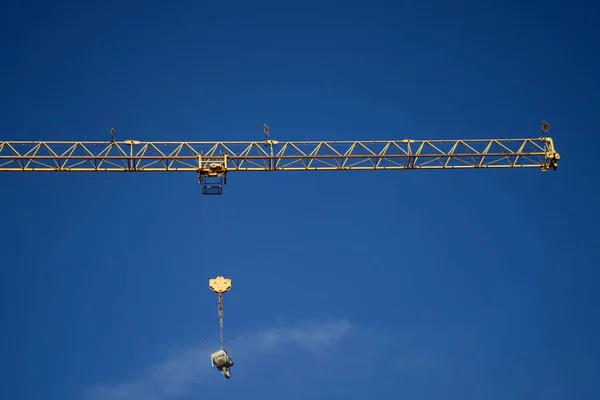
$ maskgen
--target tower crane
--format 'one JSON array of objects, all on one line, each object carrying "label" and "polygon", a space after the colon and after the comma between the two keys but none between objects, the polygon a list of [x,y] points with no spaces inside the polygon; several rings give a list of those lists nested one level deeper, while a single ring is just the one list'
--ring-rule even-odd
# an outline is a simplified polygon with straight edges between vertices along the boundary
[{"label": "tower crane", "polygon": [[[560,159],[552,138],[543,136],[548,132],[550,125],[544,120],[541,126],[542,134],[539,138],[428,140],[314,141],[292,142],[280,142],[269,139],[270,128],[264,123],[265,141],[199,142],[146,142],[135,140],[115,141],[115,129],[110,126],[111,142],[55,141],[0,141],[0,172],[171,172],[196,172],[204,195],[221,195],[229,173],[268,171],[322,171],[464,169],[536,168],[542,171],[556,170]],[[223,319],[222,295],[231,289],[231,280],[220,276],[209,280],[209,289],[218,294],[218,305],[221,333],[220,337],[221,349],[209,354],[212,363],[228,380],[233,362],[224,348],[222,339]]]},{"label": "tower crane", "polygon": [[[112,140],[108,142],[60,141],[0,141],[0,172],[196,172],[204,195],[221,195],[229,173],[267,171],[323,171],[465,169],[524,168],[537,168],[543,171],[556,170],[560,157],[555,148],[553,139],[542,135],[538,138],[429,140],[312,141],[294,142],[280,142],[268,139],[269,129],[265,124],[265,142],[242,141],[218,142],[144,142],[136,140],[114,141],[114,129],[111,125]],[[541,128],[544,133],[548,132],[549,124],[544,121]]]}]

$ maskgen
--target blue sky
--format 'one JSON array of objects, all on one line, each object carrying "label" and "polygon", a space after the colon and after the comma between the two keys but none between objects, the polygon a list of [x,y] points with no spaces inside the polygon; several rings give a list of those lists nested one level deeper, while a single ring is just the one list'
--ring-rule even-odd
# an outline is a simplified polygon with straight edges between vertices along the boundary
[{"label": "blue sky", "polygon": [[[0,284],[2,329],[0,398],[30,400],[135,400],[196,399],[214,395],[269,399],[341,398],[468,399],[592,399],[600,396],[596,378],[600,373],[597,254],[599,213],[594,149],[599,101],[597,6],[591,2],[343,2],[210,2],[107,1],[94,3],[25,1],[4,7],[0,24],[3,53],[0,66],[2,140],[109,140],[108,125],[114,123],[118,140],[263,140],[262,124],[266,119],[276,140],[337,140],[537,137],[541,120],[548,120],[562,161],[556,173],[536,170],[231,174],[224,196],[202,197],[194,174],[26,174],[0,174],[2,222]],[[218,345],[216,298],[207,288],[207,280],[220,273],[233,278],[233,290],[225,295],[225,340],[236,362],[229,382],[211,368],[199,342]]]}]

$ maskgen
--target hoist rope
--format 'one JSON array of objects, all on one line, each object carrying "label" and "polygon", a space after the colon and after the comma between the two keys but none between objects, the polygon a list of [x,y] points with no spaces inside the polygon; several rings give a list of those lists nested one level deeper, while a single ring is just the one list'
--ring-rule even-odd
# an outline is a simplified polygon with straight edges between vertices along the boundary
[{"label": "hoist rope", "polygon": [[206,201],[203,195],[201,199],[202,205],[202,222],[201,226],[204,231],[204,257],[206,261],[208,278],[210,278],[210,263],[209,240],[209,234],[208,236],[209,231],[207,222]]},{"label": "hoist rope", "polygon": [[[223,203],[225,212],[222,213],[224,222],[225,249],[224,272],[225,276],[229,276],[231,267],[230,264],[229,239],[229,233],[228,214],[227,196],[226,194]],[[224,349],[223,338],[224,321],[223,314],[223,310],[222,295],[223,294],[219,293],[218,300],[218,306],[220,326],[220,340],[221,348]]]},{"label": "hoist rope", "polygon": [[229,213],[227,212],[228,208],[227,201],[227,195],[225,195],[224,204],[225,212],[223,213],[224,217],[225,242],[225,273],[229,274],[231,266],[230,265],[229,237],[228,218]]},{"label": "hoist rope", "polygon": [[[223,224],[225,240],[225,253],[224,262],[220,263],[223,269],[223,275],[226,276],[229,271],[230,264],[229,245],[229,233],[227,213],[223,212]],[[209,279],[211,279],[210,272],[210,268],[209,233],[208,224],[205,222],[207,217],[206,205],[206,201],[202,195],[203,218],[204,222],[202,226],[205,232],[204,240],[205,244],[205,257]],[[223,312],[223,294],[218,292],[218,300],[219,332],[219,341],[222,349],[224,349],[223,338],[224,323]],[[225,211],[227,209],[227,204],[225,199],[224,204]]]}]

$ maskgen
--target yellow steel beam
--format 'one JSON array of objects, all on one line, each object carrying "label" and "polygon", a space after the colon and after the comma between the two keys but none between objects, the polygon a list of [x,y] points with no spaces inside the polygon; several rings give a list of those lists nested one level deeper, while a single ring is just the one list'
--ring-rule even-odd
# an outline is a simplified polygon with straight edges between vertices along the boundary
[{"label": "yellow steel beam", "polygon": [[101,172],[133,171],[138,172],[194,171],[198,172],[269,171],[370,170],[502,168],[539,168],[544,171],[557,168],[560,157],[550,137],[510,139],[432,140],[328,141],[296,142],[278,142],[270,140],[263,142],[146,142],[131,140],[120,142],[46,142],[0,141],[0,172],[60,171]]}]

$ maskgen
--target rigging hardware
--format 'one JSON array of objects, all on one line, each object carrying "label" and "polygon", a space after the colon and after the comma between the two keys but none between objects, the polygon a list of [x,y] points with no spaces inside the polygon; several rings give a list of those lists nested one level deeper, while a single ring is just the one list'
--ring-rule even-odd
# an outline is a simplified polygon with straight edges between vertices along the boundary
[{"label": "rigging hardware", "polygon": [[211,359],[212,365],[218,369],[228,380],[231,376],[230,368],[234,365],[234,363],[224,347],[223,340],[223,307],[222,298],[223,294],[231,289],[231,279],[226,279],[221,276],[219,276],[214,279],[209,279],[209,289],[218,294],[218,310],[220,329],[219,339],[221,348],[211,354],[205,346],[204,346]]}]

